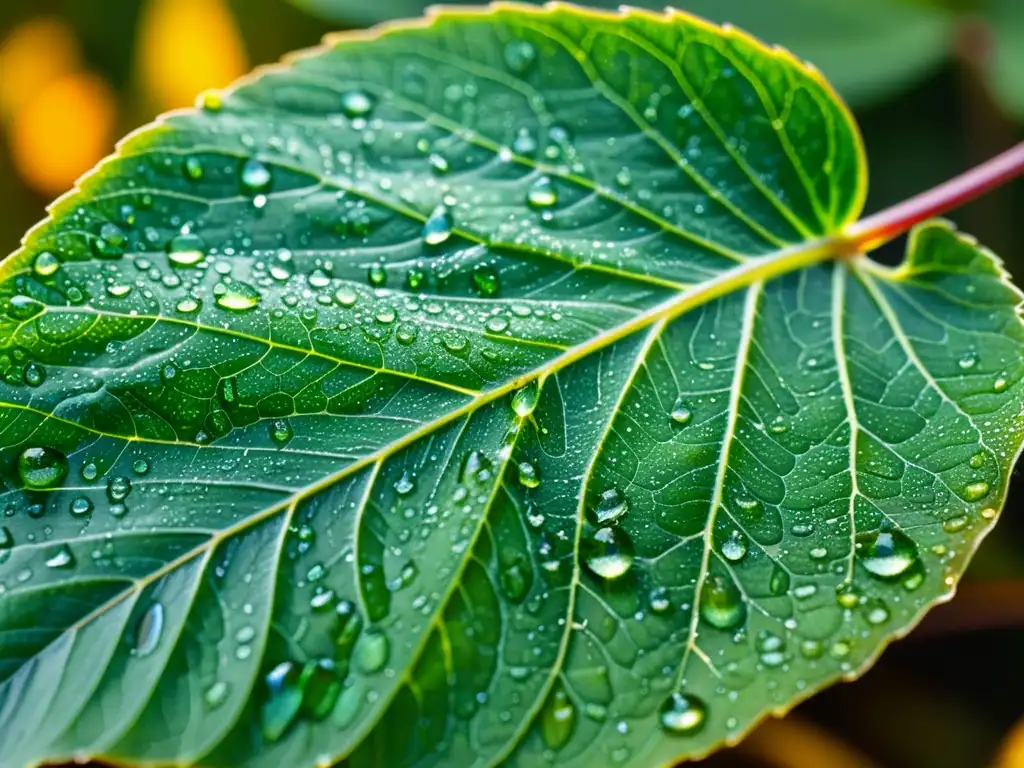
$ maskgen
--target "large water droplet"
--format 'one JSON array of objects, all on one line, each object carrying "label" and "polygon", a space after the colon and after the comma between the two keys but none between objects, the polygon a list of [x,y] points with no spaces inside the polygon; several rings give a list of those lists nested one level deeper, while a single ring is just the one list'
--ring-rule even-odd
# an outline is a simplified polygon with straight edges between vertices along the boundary
[{"label": "large water droplet", "polygon": [[530,206],[539,209],[554,207],[558,201],[558,196],[557,191],[551,179],[547,176],[541,176],[533,182],[528,191],[527,201]]},{"label": "large water droplet", "polygon": [[738,588],[732,580],[725,576],[713,574],[706,577],[701,593],[699,610],[701,618],[711,626],[721,629],[735,629],[745,621],[747,611],[745,602]]},{"label": "large water droplet", "polygon": [[268,189],[272,180],[272,173],[263,163],[256,159],[249,159],[244,163],[241,173],[241,182],[244,189],[250,194],[262,193]]},{"label": "large water droplet", "polygon": [[545,743],[549,748],[557,750],[565,746],[571,737],[576,723],[576,709],[563,688],[559,687],[552,691],[541,713],[541,734]]},{"label": "large water droplet", "polygon": [[182,234],[173,238],[168,244],[167,248],[168,258],[171,264],[178,267],[191,267],[203,260],[206,256],[206,246],[204,242],[199,236],[192,234]]},{"label": "large water droplet", "polygon": [[673,422],[680,425],[686,425],[692,418],[692,412],[685,402],[682,395],[678,395],[670,413],[670,416]]},{"label": "large water droplet", "polygon": [[33,270],[38,277],[49,277],[56,273],[60,266],[60,261],[52,252],[44,251],[38,254],[33,263]]},{"label": "large water droplet", "polygon": [[990,484],[984,481],[979,481],[968,484],[965,488],[964,496],[967,501],[974,502],[982,499],[990,493]]},{"label": "large water droplet", "polygon": [[677,735],[690,735],[699,731],[705,723],[707,712],[706,706],[698,697],[677,692],[671,695],[662,706],[660,712],[660,721],[662,726],[667,732]]},{"label": "large water droplet", "polygon": [[597,504],[594,509],[594,517],[596,524],[604,526],[613,524],[625,516],[629,510],[628,500],[618,488],[608,488],[601,493]]},{"label": "large water droplet", "polygon": [[75,559],[73,554],[67,545],[62,545],[51,557],[47,559],[46,564],[49,568],[59,569],[64,568],[72,568],[75,564]]},{"label": "large water droplet", "polygon": [[388,637],[381,630],[370,630],[363,634],[355,648],[353,658],[358,668],[365,673],[373,673],[381,670],[388,661],[390,650],[390,643]]},{"label": "large water droplet", "polygon": [[436,207],[425,223],[422,232],[424,242],[429,246],[436,246],[444,243],[451,237],[453,228],[452,222],[448,210],[444,205]]},{"label": "large water droplet", "polygon": [[153,602],[142,616],[136,628],[134,652],[137,657],[145,657],[151,654],[158,646],[164,626],[164,609],[161,603]]},{"label": "large water droplet", "polygon": [[367,93],[360,90],[350,90],[341,95],[341,107],[346,116],[350,118],[362,118],[367,116],[372,110],[374,106],[374,99]]},{"label": "large water droplet", "polygon": [[121,476],[113,476],[108,479],[107,486],[107,495],[112,502],[121,502],[129,495],[132,489],[131,481],[127,477]]},{"label": "large water droplet", "polygon": [[301,709],[304,715],[314,720],[321,720],[331,713],[342,691],[342,682],[339,678],[333,661],[329,659],[318,659],[306,663],[303,667],[299,681],[299,688],[302,692],[302,702]]},{"label": "large water droplet", "polygon": [[292,662],[283,662],[272,669],[266,676],[265,681],[270,695],[261,708],[260,719],[261,732],[265,740],[272,742],[279,740],[294,720],[301,708],[303,695],[299,685],[300,673]]},{"label": "large water droplet", "polygon": [[626,574],[630,569],[634,559],[634,549],[628,534],[620,528],[602,527],[582,541],[582,555],[587,568],[598,577],[608,580],[618,579]]},{"label": "large water droplet", "polygon": [[856,553],[862,565],[872,574],[883,579],[892,579],[901,576],[917,563],[918,555],[916,544],[907,536],[899,530],[883,530],[877,532],[862,534],[857,537]]},{"label": "large water droplet", "polygon": [[216,301],[217,306],[230,311],[243,312],[255,308],[259,303],[262,297],[259,291],[247,283],[233,281],[229,283],[220,283],[215,287]]},{"label": "large water droplet", "polygon": [[728,560],[732,562],[737,562],[743,559],[747,553],[748,549],[748,541],[746,535],[738,529],[734,529],[721,545],[721,554]]},{"label": "large water droplet", "polygon": [[534,380],[516,392],[512,399],[512,406],[513,410],[519,418],[525,418],[531,414],[535,408],[539,398],[540,388],[538,382]]},{"label": "large water droplet", "polygon": [[64,454],[52,448],[46,447],[31,447],[24,450],[20,455],[18,461],[18,469],[21,480],[27,488],[39,490],[52,488],[60,484],[67,475],[68,467],[67,459]]}]

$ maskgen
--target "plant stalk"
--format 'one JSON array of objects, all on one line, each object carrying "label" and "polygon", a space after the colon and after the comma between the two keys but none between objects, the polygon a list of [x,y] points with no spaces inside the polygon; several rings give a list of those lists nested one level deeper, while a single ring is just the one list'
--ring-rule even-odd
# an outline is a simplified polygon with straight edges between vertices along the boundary
[{"label": "plant stalk", "polygon": [[844,239],[851,251],[870,251],[906,232],[915,225],[929,218],[940,215],[978,197],[988,191],[1024,174],[1024,141],[1009,150],[954,178],[890,208],[865,218],[849,226],[844,233]]}]

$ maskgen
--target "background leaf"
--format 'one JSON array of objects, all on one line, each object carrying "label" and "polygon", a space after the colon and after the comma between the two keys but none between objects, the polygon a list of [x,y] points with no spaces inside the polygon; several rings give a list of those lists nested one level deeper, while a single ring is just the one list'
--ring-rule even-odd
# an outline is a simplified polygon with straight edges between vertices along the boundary
[{"label": "background leaf", "polygon": [[950,588],[1000,503],[1019,434],[1020,331],[1017,300],[992,257],[939,224],[919,231],[906,270],[892,275],[865,264],[795,268],[829,256],[817,241],[856,216],[863,197],[863,162],[849,118],[823,85],[788,58],[684,20],[601,20],[565,11],[499,14],[497,22],[453,16],[373,42],[348,41],[136,136],[5,263],[4,454],[10,509],[5,562],[3,731],[17,760],[97,753],[122,761],[303,764],[347,754],[357,764],[509,759],[530,765],[551,749],[565,762],[649,760],[701,752],[826,682],[858,670]]},{"label": "background leaf", "polygon": [[[935,68],[948,53],[952,31],[952,16],[938,9],[884,0],[866,0],[853,3],[845,0],[773,0],[767,3],[744,0],[686,0],[673,6],[715,22],[732,24],[772,43],[785,47],[817,66],[850,103],[858,106],[876,102],[901,90]],[[357,0],[293,0],[301,7],[341,24],[362,26],[397,18],[417,16],[432,4],[424,0],[402,0],[371,4]],[[665,2],[640,2],[630,4],[660,12]],[[613,10],[622,3],[609,1],[589,4]],[[474,5],[473,1],[455,0],[455,4]]]}]

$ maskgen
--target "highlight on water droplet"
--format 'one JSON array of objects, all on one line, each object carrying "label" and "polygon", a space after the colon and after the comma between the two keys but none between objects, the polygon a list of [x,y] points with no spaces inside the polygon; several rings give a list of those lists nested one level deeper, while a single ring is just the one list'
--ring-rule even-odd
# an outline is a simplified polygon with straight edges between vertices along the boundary
[{"label": "highlight on water droplet", "polygon": [[69,547],[65,544],[60,546],[57,551],[46,560],[47,567],[56,569],[69,568],[75,566],[75,559],[73,554]]}]

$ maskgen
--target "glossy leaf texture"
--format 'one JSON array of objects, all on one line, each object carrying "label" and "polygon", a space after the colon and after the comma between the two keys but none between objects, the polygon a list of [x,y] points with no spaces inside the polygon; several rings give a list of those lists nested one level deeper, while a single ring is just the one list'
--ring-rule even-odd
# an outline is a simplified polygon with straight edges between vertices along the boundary
[{"label": "glossy leaf texture", "polygon": [[857,674],[936,602],[945,599],[1001,505],[1020,439],[1024,340],[1015,292],[994,256],[940,222],[916,230],[904,267],[892,273],[860,257],[835,262],[836,234],[859,214],[867,176],[855,124],[820,76],[785,53],[685,16],[502,5],[340,38],[132,136],[0,266],[0,452],[5,501],[0,530],[0,738],[5,766],[96,756],[119,764],[233,766],[653,765],[704,754],[832,681]]},{"label": "glossy leaf texture", "polygon": [[[952,47],[955,15],[940,8],[922,6],[917,0],[774,0],[681,0],[668,4],[718,23],[730,23],[774,44],[778,44],[815,63],[847,101],[858,108],[894,96],[940,66]],[[433,3],[428,0],[392,0],[385,3],[368,3],[361,0],[292,0],[306,11],[345,25],[367,25],[394,17],[418,15]],[[660,12],[667,4],[661,0],[640,0],[627,4]],[[589,3],[613,11],[621,4],[616,0]],[[1007,66],[1004,73],[1011,83],[1017,79]],[[454,4],[472,4],[474,0],[453,0]],[[1013,50],[1000,46],[1003,53]],[[535,0],[541,6],[544,0]]]}]

